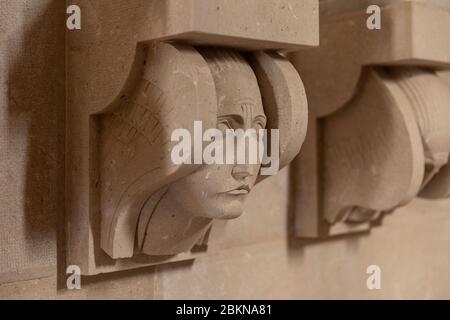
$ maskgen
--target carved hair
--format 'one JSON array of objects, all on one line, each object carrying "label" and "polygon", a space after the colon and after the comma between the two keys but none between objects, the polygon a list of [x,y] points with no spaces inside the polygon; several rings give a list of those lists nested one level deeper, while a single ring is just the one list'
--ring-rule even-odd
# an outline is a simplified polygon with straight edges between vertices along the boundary
[{"label": "carved hair", "polygon": [[[300,78],[294,67],[284,58],[276,54],[253,53],[249,63],[236,51],[223,49],[205,48],[196,49],[190,46],[155,42],[150,45],[144,61],[137,61],[137,70],[141,70],[142,74],[135,83],[127,83],[125,87],[129,89],[108,108],[106,113],[100,116],[100,133],[99,185],[101,221],[101,247],[113,258],[133,257],[136,228],[141,210],[150,196],[165,186],[192,173],[200,167],[196,165],[174,165],[170,159],[170,152],[174,144],[169,139],[174,129],[185,128],[192,131],[195,120],[203,121],[203,128],[215,128],[217,123],[218,108],[225,97],[221,95],[221,82],[225,80],[227,73],[245,77],[252,76],[257,80],[245,88],[251,98],[255,93],[263,96],[264,110],[269,120],[269,129],[274,128],[280,129],[280,168],[289,163],[299,151],[305,137],[307,120],[307,107],[305,91]],[[243,90],[237,86],[230,86],[231,90]],[[272,81],[276,81],[277,86],[273,86]],[[234,94],[227,93],[228,98]]]}]

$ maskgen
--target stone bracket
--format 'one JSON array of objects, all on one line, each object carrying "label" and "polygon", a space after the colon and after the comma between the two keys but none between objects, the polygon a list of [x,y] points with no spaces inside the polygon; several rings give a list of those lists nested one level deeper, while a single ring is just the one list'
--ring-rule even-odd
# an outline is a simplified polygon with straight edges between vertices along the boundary
[{"label": "stone bracket", "polygon": [[[193,116],[197,113],[208,121],[208,111],[200,109],[215,102],[207,100],[215,94],[208,79],[208,71],[196,50],[196,46],[216,46],[236,49],[254,56],[252,68],[258,69],[262,89],[272,104],[292,104],[302,100],[302,109],[294,109],[276,118],[281,122],[296,121],[294,125],[286,127],[286,135],[305,135],[298,127],[307,123],[300,119],[306,111],[304,90],[297,73],[288,61],[277,53],[303,49],[318,45],[318,1],[260,0],[131,0],[99,1],[78,0],[69,2],[80,6],[82,14],[82,30],[67,32],[67,60],[66,197],[66,264],[80,266],[83,275],[91,275],[195,258],[205,253],[197,250],[168,257],[162,256],[130,255],[133,249],[132,241],[117,245],[122,237],[127,237],[134,232],[134,223],[125,226],[115,239],[120,239],[113,245],[109,237],[101,238],[102,223],[106,223],[106,229],[124,222],[118,218],[107,219],[103,208],[109,208],[108,199],[116,199],[114,195],[109,198],[100,190],[106,176],[113,177],[106,181],[115,183],[126,180],[126,171],[112,174],[100,166],[116,152],[111,135],[119,139],[127,139],[126,128],[137,131],[146,120],[143,115],[126,113],[139,104],[141,96],[132,95],[137,90],[155,93],[155,105],[161,102],[152,84],[159,83],[170,92],[168,99],[172,102],[190,94],[171,85],[171,77],[184,75],[167,70],[177,69],[165,60],[172,55],[187,74],[204,76],[194,86],[203,86],[192,99],[185,100]],[[287,164],[298,151],[297,144],[287,138],[281,160]],[[133,210],[142,205],[143,198],[138,201],[124,201],[123,212]],[[131,153],[141,154],[136,150],[142,142],[134,142],[129,145]],[[176,168],[169,168],[174,179],[182,173]],[[273,93],[272,78],[282,82]],[[136,195],[141,193],[143,184],[136,184]],[[142,153],[143,165],[139,170],[144,169],[146,154]],[[204,244],[207,240],[207,236],[198,242]],[[113,125],[128,120],[125,125]],[[146,70],[152,70],[151,74],[145,74]],[[291,78],[285,79],[287,73]]]},{"label": "stone bracket", "polygon": [[412,1],[387,5],[381,8],[382,26],[380,30],[369,30],[366,26],[367,15],[365,10],[334,14],[322,17],[320,23],[320,48],[290,54],[289,57],[302,76],[307,92],[310,111],[308,133],[300,154],[293,163],[295,206],[295,233],[297,237],[308,239],[324,239],[334,236],[366,231],[380,223],[384,215],[405,204],[418,195],[433,198],[447,197],[449,187],[446,160],[438,160],[448,156],[448,143],[442,141],[450,141],[450,115],[448,111],[450,100],[450,89],[435,71],[450,68],[450,38],[446,35],[450,30],[450,9]]}]

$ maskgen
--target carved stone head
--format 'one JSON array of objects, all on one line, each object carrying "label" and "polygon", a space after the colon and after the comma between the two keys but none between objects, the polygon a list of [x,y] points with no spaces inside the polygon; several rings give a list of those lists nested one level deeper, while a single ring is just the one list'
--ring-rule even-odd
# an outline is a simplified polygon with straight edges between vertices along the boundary
[{"label": "carved stone head", "polygon": [[[167,197],[172,197],[180,209],[196,216],[221,219],[236,218],[242,214],[244,201],[256,182],[260,168],[260,164],[215,164],[213,165],[206,165],[192,174],[181,179],[171,185],[167,193]],[[210,49],[201,51],[209,66],[214,79],[218,99],[217,128],[221,130],[225,137],[226,129],[253,129],[257,131],[266,127],[267,121],[262,104],[261,96],[256,77],[249,65],[237,51]]]},{"label": "carved stone head", "polygon": [[[307,109],[303,86],[297,73],[287,60],[278,55],[261,53],[251,55],[245,59],[239,52],[227,49],[201,48],[164,44],[157,44],[150,48],[144,63],[143,79],[138,75],[133,91],[103,116],[101,134],[104,142],[101,160],[102,248],[113,258],[129,257],[138,251],[150,255],[173,255],[188,251],[204,237],[214,219],[230,219],[239,217],[243,213],[245,200],[257,182],[260,174],[261,163],[193,164],[176,165],[171,160],[170,154],[174,144],[170,138],[174,129],[185,128],[192,133],[194,121],[202,121],[204,131],[213,127],[225,133],[229,129],[253,129],[257,132],[264,128],[280,130],[280,142],[277,146],[280,157],[280,168],[289,163],[298,152],[305,137],[307,118]],[[279,79],[278,87],[272,84]],[[286,78],[290,77],[289,85]]]}]

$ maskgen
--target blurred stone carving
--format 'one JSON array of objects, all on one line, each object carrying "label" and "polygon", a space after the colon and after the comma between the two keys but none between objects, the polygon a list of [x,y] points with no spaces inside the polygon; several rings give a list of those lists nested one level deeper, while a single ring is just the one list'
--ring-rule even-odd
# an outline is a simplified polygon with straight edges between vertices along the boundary
[{"label": "blurred stone carving", "polygon": [[[211,252],[206,245],[217,234],[211,226],[214,219],[230,219],[242,214],[244,200],[255,184],[263,179],[258,173],[269,168],[265,165],[181,165],[171,161],[170,156],[174,143],[170,137],[175,129],[186,129],[192,134],[194,121],[201,121],[204,130],[238,126],[273,129],[279,129],[279,169],[288,164],[299,151],[306,133],[307,119],[306,95],[298,72],[282,54],[318,45],[318,0],[293,1],[289,0],[194,0],[190,1],[170,0],[95,1],[79,0],[77,4],[83,12],[82,29],[90,32],[68,32],[67,38],[67,121],[65,231],[67,265],[79,265],[83,275],[91,275],[189,259]],[[220,244],[213,248],[217,251],[228,245]]]},{"label": "blurred stone carving", "polygon": [[321,44],[319,48],[290,55],[291,60],[301,73],[308,95],[310,110],[310,124],[304,148],[294,163],[295,189],[295,232],[298,237],[314,239],[370,230],[371,226],[379,224],[384,215],[408,203],[416,196],[436,199],[448,197],[450,184],[448,164],[450,148],[450,88],[436,72],[443,68],[450,68],[450,42],[448,37],[435,36],[438,28],[450,28],[450,12],[442,7],[412,1],[392,3],[381,8],[383,22],[381,30],[368,30],[365,23],[368,16],[363,5],[346,12],[333,13],[332,6],[338,7],[338,2],[330,2],[322,8],[321,29]]}]

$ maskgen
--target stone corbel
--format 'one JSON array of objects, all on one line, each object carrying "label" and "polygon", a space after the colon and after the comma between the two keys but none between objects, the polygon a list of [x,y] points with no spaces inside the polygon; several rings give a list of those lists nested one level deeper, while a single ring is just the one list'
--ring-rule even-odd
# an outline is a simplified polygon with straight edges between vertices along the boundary
[{"label": "stone corbel", "polygon": [[[170,140],[174,129],[187,129],[194,133],[194,121],[202,121],[204,130],[217,127],[225,107],[237,104],[250,115],[261,113],[261,127],[280,129],[280,168],[288,164],[299,151],[306,134],[307,106],[304,88],[298,73],[289,61],[278,53],[299,50],[318,44],[318,0],[291,1],[287,0],[133,0],[97,1],[79,0],[70,2],[80,6],[83,24],[81,30],[67,32],[67,71],[68,83],[67,100],[66,223],[66,261],[68,265],[79,265],[83,274],[90,275],[194,258],[203,252],[191,248],[206,243],[212,222],[216,218],[232,218],[240,214],[240,204],[228,201],[210,208],[195,196],[207,196],[207,188],[228,187],[226,178],[215,185],[208,171],[203,178],[202,165],[174,165],[170,158],[170,152],[176,143]],[[183,210],[201,211],[202,215],[194,219],[183,217]],[[246,183],[247,193],[256,182],[259,166],[251,183]],[[244,179],[243,172],[233,171],[233,176]],[[183,191],[189,191],[190,200],[184,201]],[[168,193],[172,201],[163,201]],[[205,192],[196,194],[203,187]]]},{"label": "stone corbel", "polygon": [[295,235],[302,238],[317,239],[369,230],[372,226],[380,223],[384,215],[409,202],[416,196],[435,199],[448,197],[450,188],[450,170],[448,162],[450,149],[450,90],[448,84],[436,71],[450,68],[450,9],[419,2],[396,1],[381,8],[381,30],[368,30],[366,22],[369,16],[363,6],[347,12],[339,12],[328,6],[339,6],[342,2],[330,1],[321,8],[320,33],[320,47],[290,55],[290,59],[302,76],[308,96],[310,119],[307,137],[301,153],[294,162],[295,198]]}]

